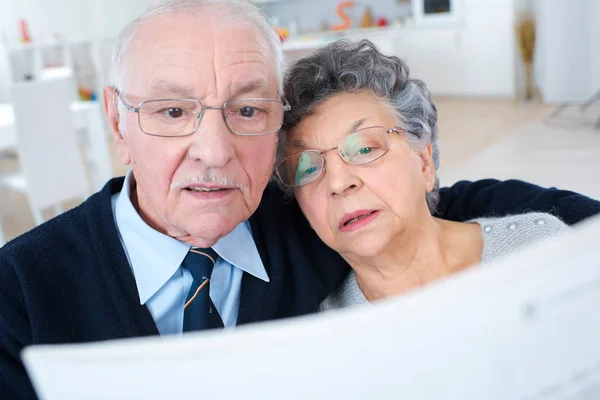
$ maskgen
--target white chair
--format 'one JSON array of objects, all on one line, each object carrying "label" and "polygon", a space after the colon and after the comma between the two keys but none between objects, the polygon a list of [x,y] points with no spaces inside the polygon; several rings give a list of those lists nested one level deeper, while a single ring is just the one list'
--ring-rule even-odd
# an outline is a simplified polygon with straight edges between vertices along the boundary
[{"label": "white chair", "polygon": [[68,200],[87,197],[90,192],[84,165],[78,146],[70,106],[73,85],[71,78],[60,77],[52,79],[18,83],[12,86],[12,93],[18,142],[17,149],[21,173],[0,176],[0,188],[21,191],[27,193],[30,209],[37,226],[43,222],[41,210],[53,206],[57,214],[61,212],[61,203]]},{"label": "white chair", "polygon": [[86,165],[90,183],[93,191],[99,191],[113,175],[110,155],[109,144],[110,136],[106,129],[104,116],[101,105],[98,101],[86,101],[71,104],[71,111],[78,111],[74,115],[76,127],[80,127],[76,132],[79,137],[79,143],[83,144],[84,155],[84,161]]}]

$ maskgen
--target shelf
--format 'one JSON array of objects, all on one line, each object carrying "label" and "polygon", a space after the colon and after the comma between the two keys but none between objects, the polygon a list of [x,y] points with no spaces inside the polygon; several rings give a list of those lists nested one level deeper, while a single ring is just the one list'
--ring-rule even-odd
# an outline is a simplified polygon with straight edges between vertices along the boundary
[{"label": "shelf", "polygon": [[83,88],[97,98],[101,93],[106,82],[108,72],[106,68],[110,55],[108,48],[112,48],[113,39],[102,38],[94,40],[79,39],[70,41],[65,40],[57,41],[24,43],[4,46],[4,50],[8,59],[8,65],[12,83],[46,78],[58,74],[63,74],[68,70],[77,88]]},{"label": "shelf", "polygon": [[284,51],[301,51],[315,49],[325,45],[338,39],[347,38],[351,38],[355,41],[357,37],[366,38],[379,37],[382,35],[387,35],[394,34],[395,32],[415,30],[418,29],[414,27],[395,25],[383,27],[359,28],[354,28],[341,31],[327,31],[301,35],[297,37],[286,39],[282,45]]}]

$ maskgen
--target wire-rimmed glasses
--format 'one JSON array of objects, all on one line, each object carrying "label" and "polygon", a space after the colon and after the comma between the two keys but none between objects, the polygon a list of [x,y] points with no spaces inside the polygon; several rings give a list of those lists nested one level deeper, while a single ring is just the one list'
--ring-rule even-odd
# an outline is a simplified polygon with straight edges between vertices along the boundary
[{"label": "wire-rimmed glasses", "polygon": [[274,169],[274,173],[285,186],[293,188],[306,185],[315,181],[324,174],[326,162],[325,154],[335,149],[344,162],[350,165],[363,165],[376,161],[388,152],[390,148],[390,139],[388,134],[393,132],[399,134],[403,131],[398,126],[388,129],[381,126],[373,126],[354,131],[340,140],[336,146],[325,150],[305,150],[291,155],[281,160]]},{"label": "wire-rimmed glasses", "polygon": [[273,134],[279,131],[282,125],[284,113],[292,108],[284,101],[262,98],[242,98],[229,100],[221,106],[205,106],[199,100],[187,99],[160,99],[143,101],[136,106],[131,105],[126,102],[117,88],[113,87],[115,92],[128,111],[138,114],[138,121],[141,131],[152,136],[172,137],[187,136],[197,131],[205,111],[210,109],[221,110],[223,118],[229,130],[236,135],[245,136],[257,136]]}]

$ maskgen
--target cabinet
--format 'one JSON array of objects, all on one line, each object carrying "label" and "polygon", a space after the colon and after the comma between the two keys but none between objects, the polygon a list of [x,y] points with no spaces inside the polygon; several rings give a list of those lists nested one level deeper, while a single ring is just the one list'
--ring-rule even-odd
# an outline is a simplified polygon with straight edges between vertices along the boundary
[{"label": "cabinet", "polygon": [[384,54],[397,56],[404,59],[410,67],[411,75],[424,81],[435,96],[466,96],[500,98],[514,98],[516,94],[517,49],[513,30],[515,19],[515,8],[513,0],[454,0],[449,3],[458,14],[442,19],[432,19],[425,22],[415,20],[415,24],[410,26],[394,26],[377,29],[356,29],[334,34],[328,33],[299,38],[284,43],[284,52],[293,55],[292,59],[297,58],[300,51],[304,54],[336,39],[344,37],[353,40],[367,38],[374,42]]},{"label": "cabinet", "polygon": [[502,98],[514,98],[516,90],[515,46],[509,27],[494,34],[487,34],[474,27],[470,28],[458,27],[420,28],[414,27],[410,28],[394,27],[377,30],[352,30],[343,34],[315,37],[308,40],[302,38],[284,43],[284,50],[289,63],[315,49],[338,38],[344,37],[355,41],[365,38],[373,41],[384,54],[398,56],[408,63],[412,77],[423,80],[435,96],[468,96]]}]

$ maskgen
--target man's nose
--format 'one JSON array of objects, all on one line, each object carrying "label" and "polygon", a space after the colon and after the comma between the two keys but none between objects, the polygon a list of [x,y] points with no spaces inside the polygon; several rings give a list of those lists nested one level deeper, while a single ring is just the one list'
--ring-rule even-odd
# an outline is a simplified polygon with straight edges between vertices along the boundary
[{"label": "man's nose", "polygon": [[354,166],[349,165],[340,158],[339,154],[328,153],[325,176],[328,192],[331,197],[346,196],[356,191],[362,186],[362,182],[356,173]]},{"label": "man's nose", "polygon": [[234,145],[235,135],[229,130],[223,117],[222,110],[216,109],[208,109],[203,112],[198,129],[192,136],[192,140],[188,152],[189,157],[193,160],[198,161],[202,161],[207,167],[214,168],[224,167],[235,155]]}]

